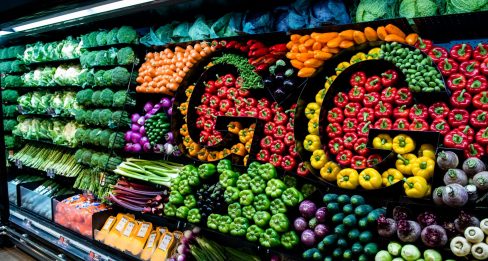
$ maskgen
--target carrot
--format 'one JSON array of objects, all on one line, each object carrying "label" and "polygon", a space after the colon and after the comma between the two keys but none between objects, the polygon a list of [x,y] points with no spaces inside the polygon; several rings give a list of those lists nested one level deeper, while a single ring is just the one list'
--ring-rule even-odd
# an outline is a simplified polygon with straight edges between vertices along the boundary
[{"label": "carrot", "polygon": [[301,62],[304,62],[309,59],[313,58],[313,53],[299,53],[301,54],[297,54],[296,59]]},{"label": "carrot", "polygon": [[298,76],[304,78],[312,76],[315,72],[316,70],[315,68],[311,68],[305,67],[301,69],[300,69],[298,73]]},{"label": "carrot", "polygon": [[287,52],[286,57],[291,60],[294,59],[296,59],[296,55],[298,54],[291,52]]},{"label": "carrot", "polygon": [[315,40],[311,38],[309,39],[308,40],[304,42],[304,46],[308,48],[313,46],[313,45],[315,42]]},{"label": "carrot", "polygon": [[290,60],[291,65],[295,68],[300,69],[302,69],[304,66],[302,62],[297,60],[291,59],[293,60]]},{"label": "carrot", "polygon": [[396,26],[392,24],[387,24],[385,28],[388,34],[394,34],[398,36],[399,36],[404,39],[406,36],[404,32]]},{"label": "carrot", "polygon": [[326,45],[323,49],[322,47],[322,51],[327,52],[332,54],[336,54],[340,52],[340,49],[338,48],[331,48],[327,46]]},{"label": "carrot", "polygon": [[291,49],[295,43],[291,41],[289,41],[286,45],[287,49],[291,50]]},{"label": "carrot", "polygon": [[305,67],[316,68],[320,67],[325,62],[314,58],[311,58],[304,62],[304,65]]},{"label": "carrot", "polygon": [[311,38],[310,35],[303,35],[305,36],[301,36],[299,40],[299,43],[303,43],[302,44],[306,42],[307,40]]},{"label": "carrot", "polygon": [[385,40],[385,39],[388,34],[384,26],[381,26],[377,28],[377,35],[380,40]]},{"label": "carrot", "polygon": [[354,46],[354,42],[349,40],[345,40],[341,41],[341,42],[339,46],[341,48],[346,49],[351,47]]},{"label": "carrot", "polygon": [[315,42],[312,47],[312,50],[317,51],[317,50],[321,50],[322,48],[322,44],[318,42]]},{"label": "carrot", "polygon": [[378,40],[378,36],[375,30],[371,27],[366,27],[364,30],[365,37],[367,40],[368,41],[376,41]]},{"label": "carrot", "polygon": [[340,44],[342,40],[340,36],[337,37],[327,42],[327,47],[331,48],[335,48],[339,47],[339,43]]},{"label": "carrot", "polygon": [[299,45],[298,44],[294,44],[291,49],[290,51],[294,53],[299,53],[300,52],[299,49]]},{"label": "carrot", "polygon": [[336,32],[329,32],[327,33],[322,33],[317,35],[315,39],[316,41],[320,43],[325,44],[329,41],[339,36],[340,35]]},{"label": "carrot", "polygon": [[298,48],[300,53],[307,53],[309,49],[303,44],[300,44]]},{"label": "carrot", "polygon": [[349,30],[345,30],[339,33],[339,37],[340,36],[342,40],[346,40],[353,41],[353,38],[354,30],[350,29]]},{"label": "carrot", "polygon": [[328,52],[322,51],[314,51],[314,58],[320,60],[326,60],[330,59],[333,55],[333,54]]},{"label": "carrot", "polygon": [[168,83],[166,87],[171,91],[176,91],[178,87],[178,83]]},{"label": "carrot", "polygon": [[406,43],[413,46],[418,40],[418,36],[419,38],[418,34],[414,33],[412,33],[408,35],[405,39]]},{"label": "carrot", "polygon": [[357,44],[361,44],[365,42],[366,42],[366,38],[364,33],[360,31],[354,31],[353,35],[354,41]]},{"label": "carrot", "polygon": [[389,34],[385,37],[385,41],[390,42],[394,42],[405,43],[405,39],[395,34]]},{"label": "carrot", "polygon": [[298,43],[300,38],[301,38],[301,35],[297,34],[293,34],[290,36],[290,40],[295,43]]}]

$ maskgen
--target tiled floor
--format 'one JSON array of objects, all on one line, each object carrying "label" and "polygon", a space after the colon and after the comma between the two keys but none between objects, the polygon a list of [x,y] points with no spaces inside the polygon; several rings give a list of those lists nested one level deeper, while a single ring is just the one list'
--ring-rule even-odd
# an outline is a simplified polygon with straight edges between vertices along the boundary
[{"label": "tiled floor", "polygon": [[22,251],[15,247],[9,247],[7,248],[0,248],[0,260],[3,261],[33,261],[36,259],[34,259]]}]

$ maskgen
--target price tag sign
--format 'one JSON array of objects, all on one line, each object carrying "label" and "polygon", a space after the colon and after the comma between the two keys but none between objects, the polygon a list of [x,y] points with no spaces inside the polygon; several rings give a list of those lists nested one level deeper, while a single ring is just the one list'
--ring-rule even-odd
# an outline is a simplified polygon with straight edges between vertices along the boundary
[{"label": "price tag sign", "polygon": [[87,258],[88,261],[97,261],[101,260],[101,256],[98,254],[92,251],[90,251]]},{"label": "price tag sign", "polygon": [[58,244],[61,246],[65,247],[69,245],[69,240],[65,238],[62,236],[60,236],[58,240]]},{"label": "price tag sign", "polygon": [[18,169],[22,169],[23,164],[21,163],[23,162],[17,159],[16,161],[15,159],[15,164]]},{"label": "price tag sign", "polygon": [[99,180],[101,186],[105,186],[106,180],[106,174],[107,173],[104,172],[100,173]]},{"label": "price tag sign", "polygon": [[52,179],[54,178],[56,174],[54,169],[47,169],[47,176]]}]

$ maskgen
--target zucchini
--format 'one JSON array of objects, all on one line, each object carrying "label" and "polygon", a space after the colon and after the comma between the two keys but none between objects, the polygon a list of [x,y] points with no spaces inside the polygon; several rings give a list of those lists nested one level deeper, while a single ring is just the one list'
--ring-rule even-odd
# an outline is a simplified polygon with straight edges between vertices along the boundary
[{"label": "zucchini", "polygon": [[364,252],[366,255],[373,256],[379,251],[378,249],[378,245],[375,243],[371,242],[367,244],[366,244],[364,248]]},{"label": "zucchini", "polygon": [[328,235],[320,242],[322,242],[326,245],[324,246],[332,246],[336,244],[338,237],[337,235],[333,234],[329,235]]},{"label": "zucchini", "polygon": [[350,214],[354,212],[354,208],[352,204],[346,204],[345,206],[344,204],[343,211],[346,214]]},{"label": "zucchini", "polygon": [[360,205],[365,204],[365,200],[364,197],[363,197],[359,195],[353,195],[350,200],[351,204],[355,206],[359,206]]},{"label": "zucchini", "polygon": [[367,216],[369,213],[373,211],[373,209],[370,205],[364,204],[362,205],[360,205],[355,208],[354,211],[355,214],[360,217]]},{"label": "zucchini", "polygon": [[363,247],[360,242],[356,242],[351,246],[351,250],[354,255],[358,255],[363,252]]},{"label": "zucchini", "polygon": [[338,213],[332,216],[332,222],[335,224],[340,224],[342,223],[345,216],[345,214],[343,213]]},{"label": "zucchini", "polygon": [[343,260],[352,260],[353,254],[351,250],[349,249],[348,249],[344,251],[343,254]]},{"label": "zucchini", "polygon": [[332,202],[327,204],[327,209],[329,213],[334,214],[339,212],[340,211],[340,207],[338,203],[334,202]]},{"label": "zucchini", "polygon": [[373,236],[372,232],[368,231],[363,231],[359,236],[359,242],[364,243],[368,243],[372,241],[373,237]]},{"label": "zucchini", "polygon": [[346,239],[344,238],[339,238],[337,241],[337,246],[341,248],[346,248],[348,245],[348,243]]},{"label": "zucchini", "polygon": [[361,254],[358,258],[357,260],[360,261],[368,261],[371,259],[365,254]]},{"label": "zucchini", "polygon": [[350,241],[354,242],[358,239],[361,232],[357,229],[355,228],[351,230],[348,233],[348,237]]},{"label": "zucchini", "polygon": [[315,253],[320,253],[318,249],[316,248],[312,248],[310,249],[309,249],[305,251],[304,251],[302,255],[304,259],[312,259]]},{"label": "zucchini", "polygon": [[324,259],[324,261],[333,261],[334,260],[333,257],[329,256],[326,256]]},{"label": "zucchini", "polygon": [[323,202],[326,204],[333,202],[336,202],[337,201],[338,195],[337,194],[329,193],[330,194],[325,194],[323,198]]},{"label": "zucchini", "polygon": [[383,214],[383,215],[386,214],[386,210],[382,208],[378,208],[370,212],[367,216],[367,220],[369,224],[374,224],[379,217],[379,216]]},{"label": "zucchini", "polygon": [[348,230],[347,229],[344,224],[340,224],[335,227],[334,232],[335,233],[341,236],[345,236],[346,235]]},{"label": "zucchini", "polygon": [[350,202],[350,197],[348,195],[342,194],[344,195],[340,195],[337,199],[337,202],[341,204],[349,204]]},{"label": "zucchini", "polygon": [[355,215],[353,214],[351,214],[347,216],[343,219],[343,224],[348,227],[355,227],[357,224],[357,219]]},{"label": "zucchini", "polygon": [[358,221],[358,225],[360,229],[361,228],[364,229],[368,227],[368,222],[367,217],[364,217]]},{"label": "zucchini", "polygon": [[322,241],[318,243],[317,248],[320,250],[318,251],[325,252],[326,250],[326,246],[324,242],[325,241]]}]

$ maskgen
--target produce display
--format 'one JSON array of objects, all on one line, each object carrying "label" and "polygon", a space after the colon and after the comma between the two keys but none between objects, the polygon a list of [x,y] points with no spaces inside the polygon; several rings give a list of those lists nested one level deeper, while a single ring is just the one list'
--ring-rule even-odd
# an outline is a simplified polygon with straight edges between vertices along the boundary
[{"label": "produce display", "polygon": [[13,134],[29,140],[43,140],[52,141],[53,144],[62,145],[69,147],[76,147],[81,140],[76,139],[75,135],[77,128],[81,126],[74,121],[54,120],[38,118],[31,118],[23,116],[19,116],[18,119],[19,123],[12,132]]},{"label": "produce display", "polygon": [[34,44],[27,44],[23,53],[22,57],[23,62],[27,64],[31,63],[35,63],[51,61],[64,60],[69,60],[79,58],[81,53],[81,43],[77,38],[69,37],[64,40],[56,42],[45,43],[41,42],[37,42]]},{"label": "produce display", "polygon": [[163,161],[145,160],[133,158],[127,158],[125,161],[118,165],[114,172],[119,175],[131,178],[145,181],[165,186],[170,187],[172,180],[179,176],[181,170],[183,165],[167,161]]},{"label": "produce display", "polygon": [[138,62],[134,50],[130,47],[125,47],[119,49],[115,48],[111,48],[107,50],[91,51],[83,52],[80,57],[80,63],[83,68],[89,68],[99,66],[104,66],[127,65],[131,65]]},{"label": "produce display", "polygon": [[88,167],[95,168],[103,169],[112,170],[116,169],[123,160],[119,157],[110,155],[110,154],[89,149],[82,148],[77,150],[74,155],[74,159],[77,164],[77,166],[84,165]]},{"label": "produce display", "polygon": [[21,114],[50,114],[56,116],[58,115],[63,116],[70,116],[74,115],[75,110],[80,108],[76,100],[76,92],[56,92],[52,93],[44,92],[29,92],[24,94],[17,99],[19,105],[18,110]]},{"label": "produce display", "polygon": [[93,31],[87,34],[81,36],[81,44],[83,48],[86,48],[102,46],[108,46],[116,44],[135,44],[138,40],[138,36],[136,31],[133,27],[129,26],[122,26],[118,28],[116,27],[108,30]]}]

